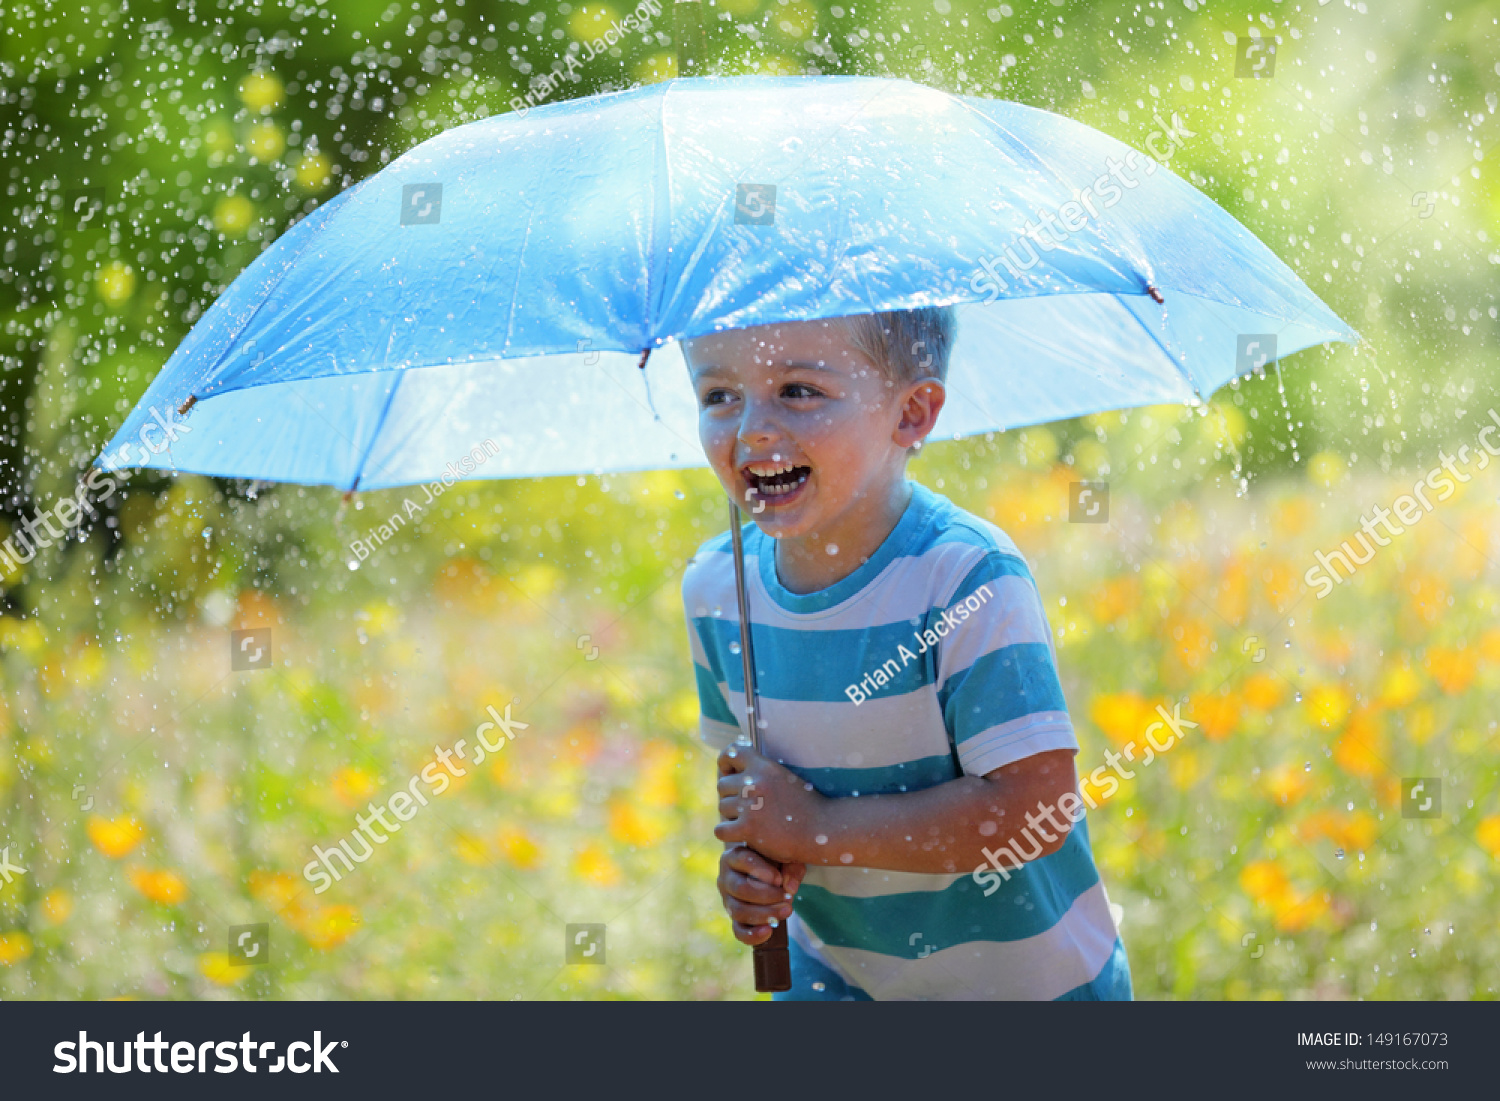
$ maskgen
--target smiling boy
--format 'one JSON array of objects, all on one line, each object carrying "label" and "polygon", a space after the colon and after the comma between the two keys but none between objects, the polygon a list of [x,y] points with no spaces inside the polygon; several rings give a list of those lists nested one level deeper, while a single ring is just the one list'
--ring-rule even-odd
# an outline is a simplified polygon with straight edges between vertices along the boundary
[{"label": "smiling boy", "polygon": [[[746,566],[765,756],[735,742],[746,730],[733,568],[728,533],[704,544],[684,575],[683,589],[706,741],[720,749],[720,890],[737,939],[752,946],[768,938],[774,921],[789,920],[794,989],[778,999],[1125,999],[1131,996],[1128,966],[1090,850],[1072,759],[1078,747],[1058,682],[1050,633],[1035,583],[1015,546],[1002,532],[905,477],[906,459],[932,431],[945,400],[944,375],[956,324],[949,308],[771,325],[710,335],[686,342],[686,357],[699,403],[701,440],[721,485],[754,516],[745,529]],[[1079,810],[1054,833],[1032,829],[1068,797]],[[972,870],[1008,847],[1004,877]]]}]

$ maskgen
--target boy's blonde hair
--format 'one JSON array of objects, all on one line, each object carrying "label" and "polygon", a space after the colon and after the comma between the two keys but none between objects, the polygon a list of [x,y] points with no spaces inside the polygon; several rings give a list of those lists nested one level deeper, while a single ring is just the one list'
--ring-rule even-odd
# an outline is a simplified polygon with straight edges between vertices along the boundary
[{"label": "boy's blonde hair", "polygon": [[945,381],[950,352],[957,334],[956,310],[949,306],[851,316],[842,318],[852,344],[899,385],[933,377]]}]

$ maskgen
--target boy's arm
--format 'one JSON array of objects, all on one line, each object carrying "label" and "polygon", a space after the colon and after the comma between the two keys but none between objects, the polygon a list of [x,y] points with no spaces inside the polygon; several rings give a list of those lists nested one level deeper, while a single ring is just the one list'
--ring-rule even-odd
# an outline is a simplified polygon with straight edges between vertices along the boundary
[{"label": "boy's arm", "polygon": [[965,776],[916,792],[837,798],[820,796],[791,771],[744,748],[731,746],[720,758],[720,769],[731,769],[719,781],[721,822],[714,834],[723,841],[745,843],[773,860],[934,874],[960,874],[990,862],[984,850],[999,851],[1026,834],[1021,850],[1031,860],[1060,849],[1071,826],[1083,816],[1083,800],[1078,796],[1072,750],[1048,750],[997,768],[984,776]]}]

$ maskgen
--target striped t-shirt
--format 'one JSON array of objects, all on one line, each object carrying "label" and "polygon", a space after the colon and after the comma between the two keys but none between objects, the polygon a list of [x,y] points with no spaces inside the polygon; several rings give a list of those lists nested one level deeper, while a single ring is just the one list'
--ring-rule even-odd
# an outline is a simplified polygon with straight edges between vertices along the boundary
[{"label": "striped t-shirt", "polygon": [[[1051,636],[1037,589],[1017,548],[1001,531],[914,482],[911,500],[896,527],[868,561],[830,588],[807,594],[790,593],[775,576],[774,543],[751,522],[744,529],[747,577],[765,753],[832,798],[919,790],[966,774],[979,775],[1042,751],[1078,748],[1058,679]],[[795,901],[788,932],[812,956],[874,999],[1114,999],[1131,997],[1128,965],[1089,846],[1086,823],[1079,820],[1060,849],[1011,872],[996,892],[993,875],[980,882],[965,868],[957,874],[922,874],[830,865],[810,866]],[[747,730],[732,556],[728,532],[703,545],[684,573],[683,590],[706,742],[721,750]]]}]

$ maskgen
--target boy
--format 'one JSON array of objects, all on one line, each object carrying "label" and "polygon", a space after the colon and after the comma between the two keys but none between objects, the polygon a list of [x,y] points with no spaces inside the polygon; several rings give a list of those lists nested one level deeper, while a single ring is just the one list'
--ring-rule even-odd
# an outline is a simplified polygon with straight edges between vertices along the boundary
[{"label": "boy", "polygon": [[684,349],[700,407],[700,438],[721,485],[754,516],[745,529],[745,552],[765,756],[736,743],[746,726],[733,569],[728,533],[704,544],[684,575],[683,589],[706,741],[718,747],[722,856],[718,884],[737,939],[750,946],[767,939],[773,922],[789,920],[793,989],[777,999],[1129,999],[1129,969],[1089,847],[1072,758],[1078,747],[1061,693],[1045,613],[1025,562],[1004,533],[905,477],[907,457],[931,431],[945,401],[944,376],[956,326],[951,307],[762,326],[691,339]]}]

